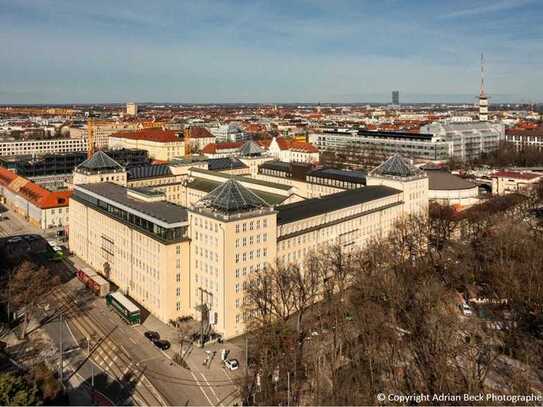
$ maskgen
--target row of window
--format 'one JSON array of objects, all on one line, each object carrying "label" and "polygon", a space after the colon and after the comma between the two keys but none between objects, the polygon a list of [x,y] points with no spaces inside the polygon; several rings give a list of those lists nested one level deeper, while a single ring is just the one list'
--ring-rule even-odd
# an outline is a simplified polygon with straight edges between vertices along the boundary
[{"label": "row of window", "polygon": [[251,261],[255,258],[259,258],[262,256],[264,259],[267,255],[267,248],[262,248],[264,249],[250,250],[252,251],[242,253],[241,258],[239,253],[235,255],[235,262],[238,263],[240,262],[240,257],[242,262],[246,262],[247,260]]},{"label": "row of window", "polygon": [[255,243],[259,245],[261,241],[263,242],[267,242],[267,233],[263,233],[262,235],[258,234],[254,236],[252,235],[247,238],[248,237],[244,237],[241,239],[236,239],[236,248],[239,248],[241,243],[241,247],[245,247],[248,243],[250,247],[251,246]]},{"label": "row of window", "polygon": [[259,220],[247,222],[243,222],[242,224],[236,224],[236,233],[239,233],[240,231],[245,232],[248,230],[252,231],[253,230],[263,228],[267,228],[267,219],[263,219],[262,222]]}]

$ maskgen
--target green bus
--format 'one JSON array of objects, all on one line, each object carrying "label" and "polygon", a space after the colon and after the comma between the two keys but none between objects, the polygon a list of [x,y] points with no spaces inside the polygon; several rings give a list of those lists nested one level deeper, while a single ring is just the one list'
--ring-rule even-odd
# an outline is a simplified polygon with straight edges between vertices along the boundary
[{"label": "green bus", "polygon": [[108,306],[112,307],[129,325],[139,325],[141,322],[140,309],[120,292],[118,291],[107,294],[106,298],[106,302]]}]

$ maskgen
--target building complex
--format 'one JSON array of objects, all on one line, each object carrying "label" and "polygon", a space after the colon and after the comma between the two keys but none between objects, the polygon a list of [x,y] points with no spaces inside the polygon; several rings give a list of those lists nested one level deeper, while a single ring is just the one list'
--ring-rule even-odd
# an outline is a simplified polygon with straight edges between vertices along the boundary
[{"label": "building complex", "polygon": [[[133,172],[125,177],[122,169],[103,157],[76,170],[79,174],[70,204],[71,221],[69,238],[71,250],[162,321],[189,315],[199,318],[204,315],[206,329],[211,329],[227,338],[241,334],[244,330],[243,299],[245,285],[253,273],[263,272],[278,261],[284,264],[302,264],[309,254],[328,244],[337,242],[347,249],[361,248],[368,240],[386,235],[394,223],[407,214],[426,212],[428,205],[428,179],[424,172],[414,167],[397,154],[366,175],[364,182],[355,175],[332,173],[328,182],[324,173],[309,173],[304,182],[327,187],[319,196],[302,196],[295,193],[296,186],[277,182],[196,168],[174,175],[172,170],[160,170],[154,179],[168,180],[162,183],[152,182],[146,186],[135,186],[139,176]],[[179,187],[179,198],[172,199],[160,188]],[[139,180],[146,178],[140,173]]]}]

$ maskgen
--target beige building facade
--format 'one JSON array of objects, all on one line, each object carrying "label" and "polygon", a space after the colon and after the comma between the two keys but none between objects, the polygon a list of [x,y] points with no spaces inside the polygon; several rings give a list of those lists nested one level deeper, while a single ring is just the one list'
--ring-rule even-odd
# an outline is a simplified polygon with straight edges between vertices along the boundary
[{"label": "beige building facade", "polygon": [[[361,248],[371,239],[385,237],[397,221],[408,214],[420,213],[428,207],[428,180],[425,174],[397,155],[368,175],[368,186],[345,190],[297,202],[270,202],[267,189],[271,186],[262,180],[252,183],[234,176],[221,177],[204,170],[190,171],[188,180],[201,176],[198,182],[213,184],[210,189],[190,187],[183,192],[199,194],[189,199],[186,194],[182,206],[167,202],[165,193],[149,187],[125,187],[111,183],[77,185],[69,207],[73,221],[70,226],[70,247],[73,252],[120,287],[123,291],[164,322],[186,315],[203,319],[206,332],[215,332],[229,338],[242,334],[245,328],[243,309],[244,290],[253,273],[263,270],[277,261],[284,264],[303,264],[308,255],[328,244],[339,243],[346,251]],[[285,195],[292,187],[287,184],[282,190]]]}]

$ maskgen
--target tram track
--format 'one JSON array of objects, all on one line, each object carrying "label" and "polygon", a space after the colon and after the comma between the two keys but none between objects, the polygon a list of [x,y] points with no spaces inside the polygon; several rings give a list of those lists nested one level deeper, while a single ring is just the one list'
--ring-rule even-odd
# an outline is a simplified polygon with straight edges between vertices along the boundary
[{"label": "tram track", "polygon": [[125,387],[129,384],[133,384],[133,393],[129,395],[138,405],[164,406],[168,404],[145,375],[145,371],[139,367],[121,345],[116,344],[112,339],[112,335],[116,328],[109,330],[86,310],[81,309],[80,301],[62,287],[58,287],[52,294],[59,303],[64,305],[62,312],[68,322],[85,338],[101,338],[90,350],[90,360],[97,365],[118,382]]}]

